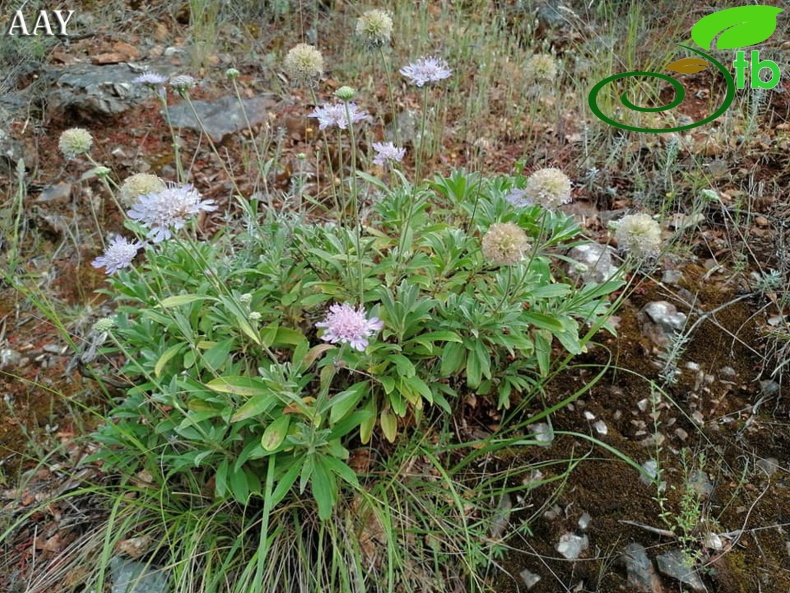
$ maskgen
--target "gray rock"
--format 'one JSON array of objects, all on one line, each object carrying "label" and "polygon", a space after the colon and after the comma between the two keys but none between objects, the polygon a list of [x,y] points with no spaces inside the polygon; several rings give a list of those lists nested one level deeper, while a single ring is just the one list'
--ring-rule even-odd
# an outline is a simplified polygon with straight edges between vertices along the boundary
[{"label": "gray rock", "polygon": [[720,369],[719,374],[721,379],[730,381],[735,379],[738,376],[734,368],[730,366],[725,366]]},{"label": "gray rock", "polygon": [[553,428],[547,423],[538,423],[530,426],[530,429],[533,434],[537,444],[544,446],[548,446],[553,442],[554,438]]},{"label": "gray rock", "polygon": [[686,563],[686,557],[683,551],[679,549],[674,549],[657,556],[656,561],[659,571],[663,574],[677,580],[683,584],[689,586],[695,591],[704,592],[706,588],[699,575],[694,567],[689,567]]},{"label": "gray rock", "polygon": [[714,489],[714,485],[704,471],[700,470],[695,470],[688,476],[688,485],[693,491],[703,499],[709,498]]},{"label": "gray rock", "polygon": [[70,121],[91,121],[96,119],[109,120],[114,118],[131,108],[151,98],[151,91],[146,87],[131,83],[140,73],[132,70],[125,64],[118,64],[102,66],[83,64],[64,69],[53,75],[56,79],[54,85],[47,98],[48,108],[50,116]]},{"label": "gray rock", "polygon": [[10,134],[5,130],[0,127],[0,168],[6,172],[14,171],[16,165],[23,157],[23,149],[21,143],[11,138]]},{"label": "gray rock", "polygon": [[780,467],[778,459],[773,457],[768,458],[760,459],[756,462],[756,468],[765,473],[765,475],[769,477],[775,473]]},{"label": "gray rock", "polygon": [[536,17],[540,24],[553,29],[557,29],[565,27],[569,27],[570,23],[568,17],[571,13],[568,8],[555,1],[549,1],[541,4],[538,8],[536,13]]},{"label": "gray rock", "polygon": [[760,381],[761,395],[766,397],[770,397],[775,395],[779,393],[781,389],[780,385],[777,382],[769,380],[763,380],[765,381]]},{"label": "gray rock", "polygon": [[659,578],[652,563],[647,555],[645,548],[640,543],[631,543],[625,547],[623,552],[620,558],[625,565],[627,573],[628,584],[634,592],[645,593],[660,593],[662,590]]},{"label": "gray rock", "polygon": [[128,560],[119,557],[115,557],[110,560],[110,567],[112,574],[112,593],[164,593],[168,584],[168,577],[163,570],[154,568],[144,563]]},{"label": "gray rock", "polygon": [[649,338],[657,345],[661,347],[665,347],[669,345],[674,334],[680,332],[686,325],[687,316],[683,313],[678,311],[674,305],[666,301],[656,301],[647,304],[642,310],[639,315],[643,334]]},{"label": "gray rock", "polygon": [[490,530],[492,539],[500,539],[504,534],[509,522],[509,518],[512,510],[512,502],[509,495],[506,491],[501,498],[496,512],[492,521],[491,529]]},{"label": "gray rock", "polygon": [[609,246],[596,243],[588,243],[572,248],[568,253],[568,257],[577,263],[568,265],[568,273],[570,277],[580,279],[585,283],[600,284],[614,276],[619,268],[612,262],[616,255],[614,249]]},{"label": "gray rock", "polygon": [[587,549],[589,545],[589,541],[586,535],[580,536],[570,533],[566,533],[561,536],[559,541],[555,548],[559,553],[567,559],[572,560],[578,559],[582,552]]},{"label": "gray rock", "polygon": [[524,569],[519,573],[527,588],[529,590],[541,580],[540,576],[532,572],[527,569]]},{"label": "gray rock", "polygon": [[72,184],[70,183],[63,182],[45,188],[34,202],[39,203],[58,204],[68,202],[72,194]]},{"label": "gray rock", "polygon": [[[254,126],[268,119],[268,114],[278,103],[276,95],[265,95],[257,97],[243,99],[241,105],[237,97],[226,96],[212,102],[202,101],[192,101],[192,107],[185,101],[168,108],[169,121],[173,126],[187,128],[206,132],[215,143],[221,142],[227,135],[239,132],[247,127],[247,121]],[[200,121],[196,118],[193,107]],[[162,112],[163,117],[167,114]]]},{"label": "gray rock", "polygon": [[9,348],[0,349],[0,369],[18,366],[22,359],[22,355],[15,350]]},{"label": "gray rock", "polygon": [[677,285],[683,277],[683,273],[679,270],[665,270],[662,277],[662,282],[668,284]]}]

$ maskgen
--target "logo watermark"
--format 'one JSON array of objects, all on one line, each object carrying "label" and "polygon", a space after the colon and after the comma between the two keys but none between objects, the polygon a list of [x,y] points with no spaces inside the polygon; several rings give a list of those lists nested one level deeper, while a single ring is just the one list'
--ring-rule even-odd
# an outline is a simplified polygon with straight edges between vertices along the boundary
[{"label": "logo watermark", "polygon": [[15,11],[8,26],[5,30],[5,34],[9,36],[68,36],[67,26],[75,11],[54,10],[50,11],[45,10],[31,11],[27,14],[21,9]]},{"label": "logo watermark", "polygon": [[[646,133],[662,133],[682,131],[705,125],[724,114],[734,100],[736,89],[743,89],[746,84],[746,71],[750,70],[749,82],[752,88],[771,89],[779,84],[782,75],[776,63],[760,58],[759,50],[751,50],[748,61],[745,52],[739,49],[732,64],[735,70],[734,78],[727,67],[705,52],[713,49],[714,39],[719,36],[714,49],[722,50],[743,48],[763,42],[773,34],[777,25],[777,17],[784,9],[761,5],[730,8],[715,12],[699,20],[692,29],[692,40],[703,49],[679,45],[699,56],[680,59],[669,64],[665,69],[683,74],[700,72],[712,64],[721,74],[727,83],[727,91],[722,105],[711,115],[697,122],[669,128],[644,128],[621,123],[603,113],[598,104],[598,95],[606,85],[622,79],[637,77],[649,77],[661,79],[672,85],[676,97],[668,104],[654,107],[644,107],[636,105],[624,93],[619,97],[625,107],[634,111],[650,113],[665,112],[681,104],[685,97],[685,90],[680,82],[671,76],[660,73],[635,71],[613,75],[597,83],[590,92],[588,102],[591,109],[598,118],[617,128]],[[763,80],[759,74],[764,70],[770,70],[771,80]]]}]

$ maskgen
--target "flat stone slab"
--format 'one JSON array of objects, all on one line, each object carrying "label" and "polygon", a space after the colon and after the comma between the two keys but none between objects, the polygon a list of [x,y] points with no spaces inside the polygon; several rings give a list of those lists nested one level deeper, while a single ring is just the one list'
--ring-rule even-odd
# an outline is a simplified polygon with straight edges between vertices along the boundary
[{"label": "flat stone slab", "polygon": [[249,125],[254,126],[268,119],[269,112],[277,105],[278,101],[275,95],[264,95],[240,100],[235,96],[226,96],[210,102],[193,100],[191,107],[186,100],[174,106],[169,106],[167,114],[162,110],[162,117],[169,116],[170,122],[174,127],[192,129],[198,131],[205,131],[214,143],[219,143],[227,136],[241,131]]}]

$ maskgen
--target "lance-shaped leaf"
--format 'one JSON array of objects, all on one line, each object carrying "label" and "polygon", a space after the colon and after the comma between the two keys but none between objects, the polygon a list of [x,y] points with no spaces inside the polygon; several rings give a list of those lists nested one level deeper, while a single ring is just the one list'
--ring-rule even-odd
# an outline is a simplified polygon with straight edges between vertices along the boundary
[{"label": "lance-shaped leaf", "polygon": [[708,62],[699,58],[691,57],[681,59],[677,60],[667,65],[665,69],[683,74],[691,74],[699,72],[707,68]]},{"label": "lance-shaped leaf", "polygon": [[740,48],[760,43],[768,39],[775,31],[777,24],[777,16],[783,9],[770,6],[757,5],[730,8],[715,12],[699,20],[692,29],[692,40],[706,50],[712,49],[714,38],[720,34],[715,49],[723,50]]}]

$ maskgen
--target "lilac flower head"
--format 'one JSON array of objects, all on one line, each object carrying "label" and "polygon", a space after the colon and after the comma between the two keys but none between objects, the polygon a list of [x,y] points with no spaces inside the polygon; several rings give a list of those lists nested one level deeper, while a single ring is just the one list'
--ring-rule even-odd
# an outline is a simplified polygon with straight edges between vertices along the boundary
[{"label": "lilac flower head", "polygon": [[506,200],[515,206],[520,208],[530,206],[534,204],[532,200],[527,197],[528,192],[524,189],[512,188],[505,196],[505,200]]},{"label": "lilac flower head", "polygon": [[388,161],[401,162],[405,155],[406,149],[396,147],[391,141],[386,143],[372,143],[372,147],[377,153],[373,161],[374,164],[384,167]]},{"label": "lilac flower head", "polygon": [[196,86],[196,80],[191,75],[177,75],[170,80],[170,84],[173,89],[181,95],[183,96]]},{"label": "lilac flower head", "polygon": [[410,81],[419,87],[423,86],[427,83],[437,82],[447,78],[452,74],[452,70],[448,66],[447,62],[441,58],[431,57],[424,57],[400,69],[400,73],[410,79]]},{"label": "lilac flower head", "polygon": [[168,82],[168,77],[153,71],[147,71],[138,76],[131,81],[134,84],[144,85],[153,88],[163,87]]},{"label": "lilac flower head", "polygon": [[137,254],[143,243],[139,242],[131,242],[121,236],[116,236],[113,240],[107,247],[103,255],[95,259],[92,263],[93,267],[98,268],[104,267],[107,275],[114,274],[117,270],[130,266]]},{"label": "lilac flower head", "polygon": [[336,304],[330,306],[329,312],[324,321],[316,323],[316,327],[325,329],[321,339],[333,343],[347,343],[357,350],[364,351],[369,343],[367,339],[383,328],[383,322],[377,318],[367,319],[365,310],[361,305],[357,310],[348,304]]},{"label": "lilac flower head", "polygon": [[139,221],[142,225],[149,229],[148,237],[156,243],[172,237],[171,229],[179,230],[183,228],[188,219],[202,212],[216,211],[217,207],[212,200],[203,200],[198,191],[191,185],[178,186],[172,185],[159,192],[140,196],[127,214],[131,219]]},{"label": "lilac flower head", "polygon": [[329,127],[336,126],[341,129],[347,129],[349,122],[352,124],[359,121],[369,119],[369,115],[364,111],[359,111],[355,103],[338,103],[331,105],[326,105],[317,108],[308,116],[317,118],[319,121],[319,129],[323,130]]}]

